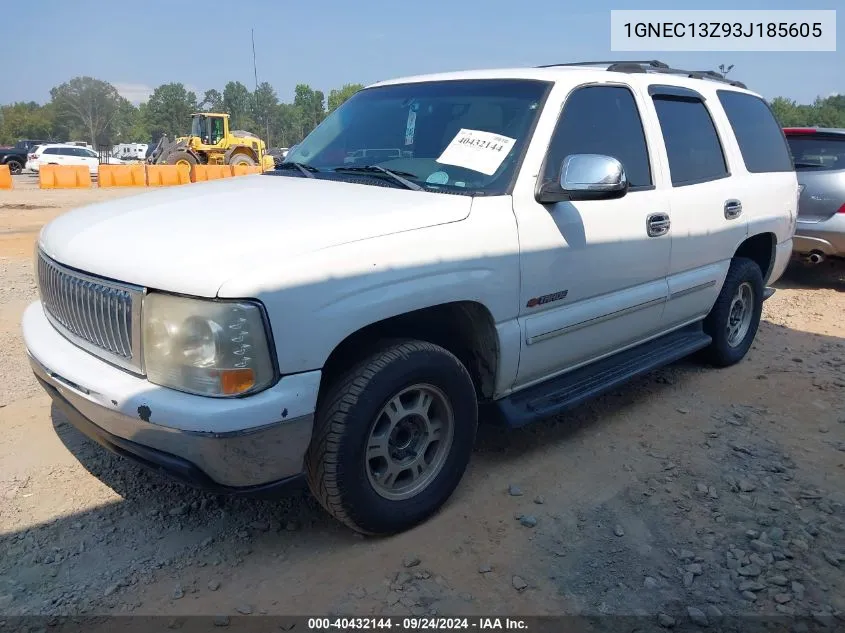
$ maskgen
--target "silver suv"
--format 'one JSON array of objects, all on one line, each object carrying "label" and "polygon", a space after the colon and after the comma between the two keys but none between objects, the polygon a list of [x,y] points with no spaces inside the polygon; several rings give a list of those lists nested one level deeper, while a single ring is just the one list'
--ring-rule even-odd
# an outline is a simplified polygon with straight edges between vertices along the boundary
[{"label": "silver suv", "polygon": [[798,221],[794,241],[794,250],[812,263],[819,264],[827,257],[845,257],[845,129],[817,128],[785,128],[785,132],[792,154],[798,178],[800,192]]}]

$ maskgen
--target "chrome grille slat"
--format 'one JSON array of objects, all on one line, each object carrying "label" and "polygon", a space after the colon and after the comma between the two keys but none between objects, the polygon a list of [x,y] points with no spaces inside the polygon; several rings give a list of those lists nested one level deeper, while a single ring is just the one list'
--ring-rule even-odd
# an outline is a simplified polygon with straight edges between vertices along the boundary
[{"label": "chrome grille slat", "polygon": [[39,252],[37,258],[38,283],[45,312],[58,330],[74,343],[90,352],[127,369],[142,373],[140,346],[139,320],[144,289],[99,278],[67,268]]}]

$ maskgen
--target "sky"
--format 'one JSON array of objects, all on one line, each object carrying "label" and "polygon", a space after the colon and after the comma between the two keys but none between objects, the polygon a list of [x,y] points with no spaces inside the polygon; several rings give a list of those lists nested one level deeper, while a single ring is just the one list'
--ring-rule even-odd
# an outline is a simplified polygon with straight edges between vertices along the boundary
[{"label": "sky", "polygon": [[181,82],[200,96],[205,89],[220,89],[232,79],[254,88],[251,29],[255,31],[258,80],[272,83],[282,101],[291,101],[297,82],[327,92],[346,83],[367,83],[414,74],[480,68],[527,66],[570,61],[657,58],[675,67],[703,69],[734,63],[730,76],[767,98],[784,96],[804,103],[845,90],[845,27],[838,25],[837,52],[815,53],[730,52],[712,53],[611,53],[610,48],[610,9],[799,9],[845,9],[842,0],[826,0],[811,5],[795,0],[693,1],[559,0],[321,0],[240,0],[116,2],[112,0],[19,0],[5,3],[0,11],[5,55],[0,68],[0,103],[49,100],[49,89],[75,76],[86,75],[109,81],[128,99],[137,104],[162,83]]}]

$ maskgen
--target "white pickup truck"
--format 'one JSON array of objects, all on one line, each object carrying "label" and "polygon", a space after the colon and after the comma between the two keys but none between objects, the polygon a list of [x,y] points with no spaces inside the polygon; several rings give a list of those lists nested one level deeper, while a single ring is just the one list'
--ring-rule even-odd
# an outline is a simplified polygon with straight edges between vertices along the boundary
[{"label": "white pickup truck", "polygon": [[281,167],[268,174],[168,189],[94,205],[65,214],[42,229],[36,255],[40,297],[23,315],[23,333],[33,369],[42,384],[75,426],[107,448],[192,484],[223,492],[250,493],[275,489],[302,477],[327,510],[354,529],[371,534],[395,533],[425,520],[450,498],[470,459],[481,403],[512,427],[547,418],[639,375],[699,350],[716,367],[740,362],[756,335],[763,301],[789,261],[799,189],[783,133],[762,98],[721,76],[672,69],[660,63],[601,63],[418,76],[376,84],[357,93],[292,150]]}]

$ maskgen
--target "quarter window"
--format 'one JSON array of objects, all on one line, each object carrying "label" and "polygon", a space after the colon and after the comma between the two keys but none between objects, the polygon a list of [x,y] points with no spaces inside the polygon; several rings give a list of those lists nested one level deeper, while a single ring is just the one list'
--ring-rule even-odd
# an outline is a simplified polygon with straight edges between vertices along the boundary
[{"label": "quarter window", "polygon": [[746,168],[750,173],[783,172],[794,170],[791,159],[782,131],[768,105],[759,97],[735,91],[719,90],[718,96],[738,142]]},{"label": "quarter window", "polygon": [[600,154],[616,158],[623,166],[631,189],[651,187],[652,181],[648,152],[640,115],[633,95],[629,89],[621,86],[590,86],[578,89],[569,96],[559,120],[550,144],[544,170],[544,180],[556,182],[565,157],[575,154]]},{"label": "quarter window", "polygon": [[704,103],[700,100],[695,98],[655,95],[653,98],[667,152],[672,183],[675,186],[689,185],[722,178],[729,174],[722,147],[712,119]]}]

